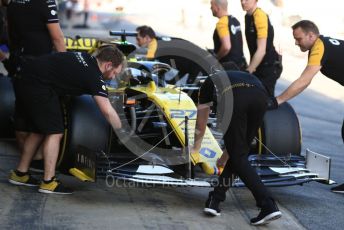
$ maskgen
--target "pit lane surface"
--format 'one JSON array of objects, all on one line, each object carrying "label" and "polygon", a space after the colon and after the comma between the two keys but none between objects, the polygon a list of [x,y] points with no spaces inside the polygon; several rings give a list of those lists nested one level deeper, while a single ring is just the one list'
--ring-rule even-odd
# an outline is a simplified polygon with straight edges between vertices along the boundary
[{"label": "pit lane surface", "polygon": [[[2,229],[92,229],[96,228],[113,229],[229,229],[252,229],[256,228],[248,225],[249,218],[255,215],[258,211],[254,206],[254,200],[246,188],[240,188],[232,189],[228,194],[228,199],[223,205],[223,215],[218,218],[208,218],[203,216],[202,211],[203,205],[207,195],[208,189],[193,188],[154,188],[140,187],[131,188],[132,185],[118,185],[114,187],[109,187],[102,181],[96,184],[88,184],[79,182],[73,178],[61,176],[62,180],[75,189],[76,193],[71,196],[52,196],[40,194],[34,189],[13,186],[7,183],[8,171],[14,167],[17,157],[6,146],[2,145],[0,150],[0,221]],[[284,215],[282,219],[262,228],[275,229],[341,229],[344,224],[344,202],[343,195],[331,193],[329,186],[314,182],[302,186],[278,188],[271,188],[280,206]],[[290,102],[298,114],[303,130],[303,148],[308,148],[332,157],[332,179],[344,183],[343,167],[344,163],[344,148],[340,136],[340,128],[344,112],[344,101],[331,98],[312,90],[308,91]],[[124,21],[116,22],[116,28],[110,22],[108,29],[135,28],[135,26]],[[277,90],[285,89],[287,80],[280,80]],[[94,35],[108,33],[100,30],[86,31]],[[77,34],[87,33],[83,31]]]},{"label": "pit lane surface", "polygon": [[[138,187],[133,184],[117,184],[113,187],[109,186],[103,181],[96,184],[90,184],[79,182],[74,178],[61,176],[65,184],[76,189],[76,193],[69,196],[49,195],[37,193],[37,189],[10,185],[7,181],[8,170],[12,168],[17,159],[12,155],[0,154],[0,219],[1,229],[234,229],[255,229],[247,224],[249,217],[257,213],[256,208],[252,209],[253,202],[249,194],[244,189],[239,202],[234,193],[228,193],[228,201],[222,206],[226,211],[218,218],[205,217],[202,212],[204,200],[207,195],[208,189],[190,188],[145,187]],[[269,225],[274,229],[299,229],[300,225],[288,211],[283,209],[284,218]]]}]

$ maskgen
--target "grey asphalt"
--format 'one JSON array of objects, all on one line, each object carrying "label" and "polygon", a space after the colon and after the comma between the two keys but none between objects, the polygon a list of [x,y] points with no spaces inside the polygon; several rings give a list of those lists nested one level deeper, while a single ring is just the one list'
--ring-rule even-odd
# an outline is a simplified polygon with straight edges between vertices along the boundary
[{"label": "grey asphalt", "polygon": [[[248,224],[249,218],[259,213],[247,188],[238,188],[232,189],[228,192],[226,201],[222,206],[223,212],[220,218],[210,218],[203,215],[202,210],[209,188],[135,187],[130,184],[118,184],[112,187],[106,185],[103,180],[95,184],[80,182],[73,177],[61,175],[60,177],[65,183],[76,190],[76,194],[69,196],[43,195],[38,193],[35,188],[19,187],[11,185],[7,182],[8,171],[14,167],[18,159],[18,152],[7,143],[0,142],[0,223],[1,229],[145,229],[256,229]],[[301,186],[275,188],[271,189],[284,215],[281,219],[261,228],[266,229],[341,229],[344,224],[344,200],[342,194],[334,194],[329,191],[330,186],[314,182]],[[332,179],[344,183],[343,167],[344,163],[344,147],[340,137],[340,126],[343,120],[344,108],[344,103],[330,98],[313,91],[308,91],[291,102],[299,117],[303,130],[303,148],[308,147],[323,154],[331,156],[333,160],[332,169]],[[90,34],[94,36],[107,36],[107,32],[101,25],[92,25],[92,30],[80,30],[66,29],[65,33],[73,36]],[[106,28],[117,29],[128,28],[132,30],[136,26],[124,21],[118,21],[114,24],[106,24]],[[278,85],[278,91],[285,88],[287,82],[281,80]]]},{"label": "grey asphalt", "polygon": [[[15,165],[18,160],[17,150],[7,143],[1,142],[0,147],[0,219],[1,229],[234,229],[253,229],[257,228],[248,224],[250,218],[258,213],[254,200],[246,188],[233,189],[227,195],[227,200],[222,204],[223,212],[220,217],[212,218],[203,215],[202,210],[209,189],[203,188],[171,187],[144,187],[129,183],[99,181],[95,183],[84,183],[70,176],[59,175],[60,179],[68,186],[76,190],[74,195],[49,195],[37,193],[37,188],[10,185],[7,181],[8,173]],[[283,217],[263,228],[274,229],[304,229],[295,217],[281,205]]]}]

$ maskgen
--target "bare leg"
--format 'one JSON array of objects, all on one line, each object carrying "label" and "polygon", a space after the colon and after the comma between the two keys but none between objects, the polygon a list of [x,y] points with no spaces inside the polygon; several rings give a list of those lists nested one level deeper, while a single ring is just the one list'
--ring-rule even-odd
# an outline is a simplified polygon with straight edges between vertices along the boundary
[{"label": "bare leg", "polygon": [[[23,147],[26,139],[29,135],[29,133],[27,132],[20,131],[16,131],[16,138],[19,150],[22,154],[23,150]],[[33,159],[34,160],[42,160],[43,158],[43,153],[42,146],[39,146],[39,147],[36,154],[34,154]]]},{"label": "bare leg", "polygon": [[51,180],[51,178],[55,176],[56,163],[58,158],[60,144],[63,134],[50,134],[45,137],[43,144],[44,167],[44,180],[49,181],[47,180]]},{"label": "bare leg", "polygon": [[33,159],[34,160],[43,160],[43,147],[41,144],[36,152],[36,154],[34,154]]},{"label": "bare leg", "polygon": [[26,139],[29,135],[29,133],[27,132],[20,131],[16,131],[15,134],[16,134],[16,138],[19,149],[19,150],[22,154],[23,150],[23,147]]},{"label": "bare leg", "polygon": [[26,139],[25,140],[21,157],[20,161],[17,167],[17,170],[21,172],[27,172],[28,170],[32,159],[43,139],[44,135],[35,133],[29,133]]}]

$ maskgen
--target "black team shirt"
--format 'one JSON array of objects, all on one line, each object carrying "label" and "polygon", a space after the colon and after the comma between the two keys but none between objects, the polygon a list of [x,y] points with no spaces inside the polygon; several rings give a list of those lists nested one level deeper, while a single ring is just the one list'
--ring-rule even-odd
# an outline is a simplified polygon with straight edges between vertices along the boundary
[{"label": "black team shirt", "polygon": [[84,94],[88,94],[93,96],[97,95],[98,96],[108,97],[107,89],[101,72],[98,66],[96,59],[87,53],[75,52],[64,52],[60,53],[56,53],[48,55],[44,55],[38,58],[26,62],[23,68],[22,79],[32,81],[30,80],[38,81],[54,90],[59,96],[68,95],[74,95],[76,96]]},{"label": "black team shirt", "polygon": [[10,43],[10,47],[11,51],[20,51],[24,55],[38,56],[53,52],[53,44],[49,32],[47,28],[47,24],[52,23],[58,23],[59,21],[57,13],[57,6],[55,0],[12,0],[7,8],[8,28]]},{"label": "black team shirt", "polygon": [[[266,91],[261,82],[258,78],[251,74],[245,72],[237,71],[228,71],[224,74],[214,74],[213,76],[209,76],[204,82],[201,87],[199,93],[199,104],[206,104],[212,102],[216,102],[216,98],[220,98],[220,99],[237,88],[249,88],[254,87],[263,90],[265,93]],[[229,78],[227,79],[220,79],[222,78]]]}]

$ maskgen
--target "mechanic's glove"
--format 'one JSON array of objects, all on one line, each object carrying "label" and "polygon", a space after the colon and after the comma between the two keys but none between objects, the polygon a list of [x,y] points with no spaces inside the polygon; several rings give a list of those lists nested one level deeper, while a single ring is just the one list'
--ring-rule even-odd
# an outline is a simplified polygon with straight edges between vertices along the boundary
[{"label": "mechanic's glove", "polygon": [[278,108],[278,103],[276,99],[276,97],[269,97],[267,101],[267,109],[269,110],[273,110]]}]

